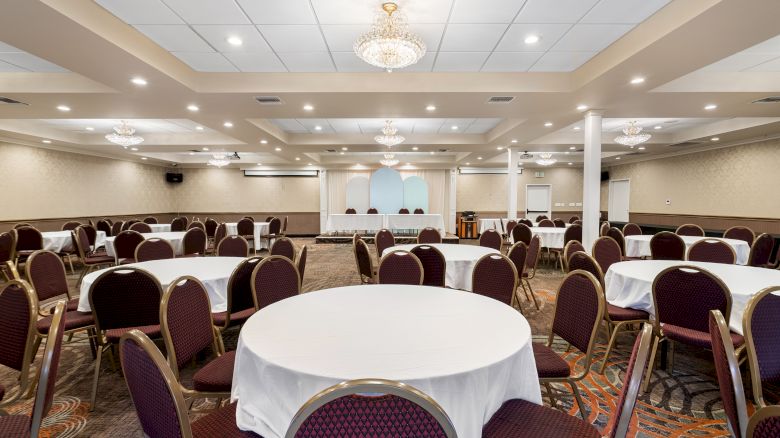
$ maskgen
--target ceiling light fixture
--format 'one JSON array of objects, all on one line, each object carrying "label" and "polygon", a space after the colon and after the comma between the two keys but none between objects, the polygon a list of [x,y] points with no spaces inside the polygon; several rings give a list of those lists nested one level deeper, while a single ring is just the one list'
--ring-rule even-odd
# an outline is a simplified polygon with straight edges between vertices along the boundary
[{"label": "ceiling light fixture", "polygon": [[223,126],[229,128],[233,127],[233,123],[228,121],[223,123]]},{"label": "ceiling light fixture", "polygon": [[321,131],[323,129],[322,126],[318,125],[313,128],[317,131]]},{"label": "ceiling light fixture", "polygon": [[191,104],[186,107],[188,111],[195,112],[199,111],[199,107],[197,105]]},{"label": "ceiling light fixture", "polygon": [[207,165],[214,166],[220,168],[230,164],[230,161],[227,154],[223,153],[213,154],[212,156],[213,158],[208,160]]},{"label": "ceiling light fixture", "polygon": [[405,16],[397,11],[398,7],[396,3],[388,2],[382,4],[382,11],[378,14],[370,31],[361,35],[355,43],[353,49],[357,56],[369,64],[390,71],[403,68],[417,63],[426,53],[426,46],[420,37],[409,32]]},{"label": "ceiling light fixture", "polygon": [[338,153],[341,155],[345,155],[345,152],[342,151]]},{"label": "ceiling light fixture", "polygon": [[199,125],[200,126],[196,126],[195,129],[199,131],[203,131],[204,129],[204,127]]},{"label": "ceiling light fixture", "polygon": [[429,111],[434,111],[436,110],[436,106],[434,105],[428,105],[427,107],[426,105],[426,110]]},{"label": "ceiling light fixture", "polygon": [[465,165],[467,165],[467,166],[471,164],[470,162],[466,162]]},{"label": "ceiling light fixture", "polygon": [[576,131],[582,130],[581,129],[581,127],[577,126],[576,125],[573,129]]},{"label": "ceiling light fixture", "polygon": [[429,153],[430,155],[434,155],[436,153],[434,151],[430,151]]},{"label": "ceiling light fixture", "polygon": [[564,154],[566,155],[568,155],[572,152],[568,151],[565,151]]},{"label": "ceiling light fixture", "polygon": [[310,166],[313,166],[313,163],[309,163],[306,165]]},{"label": "ceiling light fixture", "polygon": [[641,84],[645,82],[645,78],[643,77],[636,77],[632,79],[631,79],[630,83],[634,85],[636,85]]},{"label": "ceiling light fixture", "polygon": [[714,142],[716,142],[720,140],[719,137],[712,137],[710,140]]},{"label": "ceiling light fixture", "polygon": [[135,147],[133,147],[132,146],[131,151],[138,151],[139,149]]},{"label": "ceiling light fixture", "polygon": [[413,147],[412,148],[413,151],[418,151],[419,149],[419,147],[415,146]]},{"label": "ceiling light fixture", "polygon": [[146,160],[149,158],[145,157],[141,157],[141,160]]},{"label": "ceiling light fixture", "polygon": [[570,146],[569,149],[572,150],[576,150],[576,146]]},{"label": "ceiling light fixture", "polygon": [[132,83],[139,86],[143,86],[147,85],[147,81],[143,78],[139,77],[135,77],[131,79],[131,81]]},{"label": "ceiling light fixture", "polygon": [[88,131],[94,131],[94,127],[86,127],[84,128]]},{"label": "ceiling light fixture", "polygon": [[511,143],[515,144],[519,142],[517,141],[519,140],[513,139],[512,138]]},{"label": "ceiling light fixture", "polygon": [[715,104],[707,104],[704,108],[705,110],[710,111],[717,109],[718,106]]},{"label": "ceiling light fixture", "polygon": [[380,164],[387,167],[392,167],[398,164],[399,160],[395,159],[395,155],[391,152],[388,152],[383,155],[384,158],[380,160]]},{"label": "ceiling light fixture", "polygon": [[187,154],[191,156],[195,155],[195,152],[190,152]]},{"label": "ceiling light fixture", "polygon": [[268,144],[268,141],[264,139],[260,141],[260,144]]},{"label": "ceiling light fixture", "polygon": [[348,147],[342,147],[341,150],[343,151],[347,151],[348,149]]},{"label": "ceiling light fixture", "polygon": [[451,130],[458,130],[459,128],[458,126],[454,125],[452,127],[451,125]]},{"label": "ceiling light fixture", "polygon": [[553,158],[551,153],[540,153],[539,156],[540,158],[536,160],[536,163],[542,166],[549,166],[557,162],[557,160]]},{"label": "ceiling light fixture", "polygon": [[540,41],[540,37],[538,35],[530,34],[532,35],[527,35],[524,39],[524,43],[528,45],[536,44]]},{"label": "ceiling light fixture", "polygon": [[589,107],[587,105],[581,104],[582,105],[578,105],[576,109],[579,111],[584,111],[588,109]]},{"label": "ceiling light fixture", "polygon": [[58,105],[56,108],[60,111],[64,112],[68,112],[72,110],[71,109],[69,106],[63,105]]},{"label": "ceiling light fixture", "polygon": [[477,158],[478,160],[482,160],[484,158],[482,156],[478,156]]},{"label": "ceiling light fixture", "polygon": [[623,130],[623,134],[615,138],[614,141],[619,144],[632,147],[645,142],[651,138],[651,135],[646,133],[642,133],[642,127],[636,125],[636,121],[630,121],[627,126]]},{"label": "ceiling light fixture", "polygon": [[653,129],[657,130],[661,130],[662,128],[662,126],[658,125],[653,127],[655,128]]},{"label": "ceiling light fixture", "polygon": [[498,150],[502,150],[505,149],[501,146],[497,146],[496,149]]},{"label": "ceiling light fixture", "polygon": [[297,161],[300,161],[300,157],[295,157],[296,162]]},{"label": "ceiling light fixture", "polygon": [[143,142],[143,138],[134,134],[135,130],[129,126],[127,122],[123,120],[120,125],[113,128],[115,132],[106,135],[105,138],[109,141],[125,148],[137,145]]},{"label": "ceiling light fixture", "polygon": [[261,166],[264,164],[260,163],[256,163],[257,166]]},{"label": "ceiling light fixture", "polygon": [[617,160],[620,160],[622,158],[618,156],[619,157],[614,158]]},{"label": "ceiling light fixture", "polygon": [[637,148],[639,149],[637,150],[644,150],[647,148],[643,146],[641,146]]},{"label": "ceiling light fixture", "polygon": [[574,164],[571,162],[566,163],[571,166],[572,165]]},{"label": "ceiling light fixture", "polygon": [[382,135],[378,135],[374,137],[374,142],[390,147],[400,144],[406,139],[402,136],[397,134],[397,129],[392,124],[392,120],[386,120],[385,125],[382,130]]},{"label": "ceiling light fixture", "polygon": [[281,147],[276,147],[275,150],[276,151],[278,152],[282,150]]},{"label": "ceiling light fixture", "polygon": [[305,104],[303,107],[303,110],[308,111],[313,111],[314,109],[314,107],[313,106],[309,104]]},{"label": "ceiling light fixture", "polygon": [[546,127],[550,127],[553,126],[553,123],[551,122],[548,122],[544,123],[545,128]]},{"label": "ceiling light fixture", "polygon": [[227,41],[230,45],[235,46],[240,46],[243,44],[243,40],[240,37],[236,36],[231,36],[227,38]]},{"label": "ceiling light fixture", "polygon": [[209,148],[208,147],[204,147],[203,146],[202,151],[209,151]]},{"label": "ceiling light fixture", "polygon": [[53,142],[50,140],[42,140],[42,143],[46,144],[50,144]]}]

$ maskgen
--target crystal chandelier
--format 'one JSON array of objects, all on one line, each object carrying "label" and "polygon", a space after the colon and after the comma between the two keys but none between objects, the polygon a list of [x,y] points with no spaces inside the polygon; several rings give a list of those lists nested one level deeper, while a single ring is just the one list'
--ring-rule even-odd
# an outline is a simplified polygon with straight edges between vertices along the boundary
[{"label": "crystal chandelier", "polygon": [[386,120],[384,128],[382,130],[382,135],[378,135],[374,137],[375,142],[390,147],[397,145],[406,140],[403,136],[397,135],[397,129],[392,124],[392,120]]},{"label": "crystal chandelier", "polygon": [[134,135],[135,130],[128,125],[126,121],[121,121],[120,125],[113,128],[115,132],[106,135],[105,138],[109,141],[125,148],[137,145],[145,141],[142,137]]},{"label": "crystal chandelier", "polygon": [[395,155],[393,153],[389,152],[384,154],[384,159],[380,160],[380,164],[384,165],[382,166],[392,167],[398,164],[399,160],[395,159]]},{"label": "crystal chandelier", "polygon": [[642,133],[642,127],[636,125],[636,121],[631,121],[623,130],[624,135],[620,135],[614,139],[616,143],[632,147],[647,141],[651,138],[651,135],[646,133]]},{"label": "crystal chandelier", "polygon": [[540,153],[539,155],[540,159],[536,160],[536,163],[543,166],[549,166],[557,162],[557,160],[553,158],[551,153]]},{"label": "crystal chandelier", "polygon": [[213,166],[220,168],[230,164],[230,161],[227,155],[223,153],[218,154],[213,154],[212,156],[213,158],[208,160],[208,165]]},{"label": "crystal chandelier", "polygon": [[369,64],[391,71],[409,66],[418,62],[426,54],[426,47],[420,37],[409,32],[405,17],[401,14],[396,12],[398,8],[396,3],[389,2],[381,4],[384,13],[380,12],[377,16],[371,30],[358,38],[354,45],[354,50],[357,56]]}]

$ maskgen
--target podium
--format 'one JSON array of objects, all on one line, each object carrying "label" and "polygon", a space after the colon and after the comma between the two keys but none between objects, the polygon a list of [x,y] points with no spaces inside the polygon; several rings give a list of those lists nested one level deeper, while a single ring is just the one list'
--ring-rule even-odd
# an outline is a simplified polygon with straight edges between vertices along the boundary
[{"label": "podium", "polygon": [[458,238],[466,238],[473,239],[477,238],[478,232],[477,225],[478,221],[476,217],[468,218],[464,218],[459,218],[458,231]]}]

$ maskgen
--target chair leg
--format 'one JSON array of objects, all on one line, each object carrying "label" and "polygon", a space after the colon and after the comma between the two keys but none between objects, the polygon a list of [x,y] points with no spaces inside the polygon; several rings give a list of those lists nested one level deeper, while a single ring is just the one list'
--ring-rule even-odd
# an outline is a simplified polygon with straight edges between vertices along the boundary
[{"label": "chair leg", "polygon": [[570,381],[568,382],[571,387],[579,409],[581,417],[585,421],[587,421],[587,415],[584,407],[584,403],[582,399],[578,388],[576,382]]},{"label": "chair leg", "polygon": [[673,376],[674,369],[675,347],[674,349],[675,344],[673,340],[668,340],[669,348],[669,356],[668,373]]},{"label": "chair leg", "polygon": [[547,391],[548,397],[550,399],[550,403],[553,408],[557,408],[558,400],[556,396],[550,383],[545,381],[544,386],[545,386]]},{"label": "chair leg", "polygon": [[539,304],[537,300],[534,292],[530,284],[530,281],[527,279],[525,279],[526,283],[527,284],[530,291],[530,294],[534,302],[536,309],[539,310],[540,308]]},{"label": "chair leg", "polygon": [[98,347],[97,357],[95,362],[95,366],[93,382],[91,395],[90,402],[90,412],[94,411],[96,402],[101,363],[103,351],[102,346]]},{"label": "chair leg", "polygon": [[616,339],[621,327],[620,323],[613,328],[604,358],[604,360],[598,373],[603,375],[606,367],[609,356],[616,342]]},{"label": "chair leg", "polygon": [[657,335],[653,335],[653,345],[644,381],[641,388],[643,393],[646,393],[648,389],[651,376],[654,365],[656,353],[657,351],[658,345],[660,341]]}]

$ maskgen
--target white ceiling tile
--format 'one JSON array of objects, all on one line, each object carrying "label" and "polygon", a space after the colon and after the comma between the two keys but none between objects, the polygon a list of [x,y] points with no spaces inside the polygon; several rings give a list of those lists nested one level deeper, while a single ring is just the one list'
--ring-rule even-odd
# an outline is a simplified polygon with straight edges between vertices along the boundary
[{"label": "white ceiling tile", "polygon": [[129,24],[184,24],[184,21],[178,16],[160,0],[135,0],[131,1],[123,0],[96,0],[96,2],[120,19]]},{"label": "white ceiling tile", "polygon": [[433,63],[436,57],[437,52],[433,52],[429,49],[423,57],[417,63],[407,67],[402,70],[405,72],[428,72],[432,71]]},{"label": "white ceiling tile", "polygon": [[492,51],[508,26],[504,24],[449,24],[445,32],[440,51],[447,51],[451,52],[464,51]]},{"label": "white ceiling tile", "polygon": [[242,53],[225,53],[224,56],[242,72],[286,72],[287,70],[278,58],[276,54],[270,52],[256,53],[240,52]]},{"label": "white ceiling tile", "polygon": [[533,65],[529,71],[536,72],[564,72],[573,71],[597,54],[597,52],[549,52],[544,55]]},{"label": "white ceiling tile", "polygon": [[582,23],[627,23],[636,24],[642,22],[667,4],[671,0],[601,0],[598,4],[591,9],[581,20]]},{"label": "white ceiling tile", "polygon": [[234,0],[163,0],[166,4],[189,24],[250,24],[249,20],[235,2]]},{"label": "white ceiling tile", "polygon": [[0,61],[0,72],[25,72],[30,71],[22,68],[21,68],[12,64],[7,63],[2,61]]},{"label": "white ceiling tile", "polygon": [[780,72],[780,57],[775,59],[767,62],[748,69],[745,71],[762,72]]},{"label": "white ceiling tile", "polygon": [[[297,119],[300,124],[311,133],[333,133],[334,131],[330,125],[327,119],[309,118],[303,119]],[[320,126],[321,130],[316,130],[316,126]]]},{"label": "white ceiling tile", "polygon": [[212,52],[215,50],[209,45],[189,27],[185,25],[136,25],[137,29],[156,43],[168,51],[195,52]]},{"label": "white ceiling tile", "polygon": [[171,52],[177,57],[187,64],[193,69],[197,71],[208,72],[236,72],[239,70],[227,60],[222,54],[214,52]]},{"label": "white ceiling tile", "polygon": [[479,71],[490,52],[440,52],[436,60],[434,67],[434,71],[445,72],[474,72]]},{"label": "white ceiling tile", "polygon": [[[399,10],[406,15],[408,22],[412,24],[419,23],[446,23],[452,6],[453,0],[426,0],[424,1],[405,1],[399,2]],[[410,26],[410,30],[414,31],[414,26]]]},{"label": "white ceiling tile", "polygon": [[[256,27],[252,25],[195,25],[191,27],[204,39],[219,52],[271,52],[271,48],[262,37]],[[226,41],[230,37],[240,37],[243,43],[239,46],[233,46]]]},{"label": "white ceiling tile", "polygon": [[[361,35],[369,30],[368,26],[359,24],[357,25],[322,25],[321,28],[330,50],[343,52],[352,51],[354,43]],[[441,40],[445,24],[420,24],[415,26],[413,32],[419,36],[427,46],[428,50],[436,50]]]},{"label": "white ceiling tile", "polygon": [[340,72],[382,72],[383,69],[371,65],[356,56],[355,53],[350,51],[351,52],[330,52],[336,65],[336,69]]},{"label": "white ceiling tile", "polygon": [[0,60],[4,61],[30,71],[37,72],[66,72],[67,70],[46,60],[25,52],[17,52],[13,53],[0,53]]},{"label": "white ceiling tile", "polygon": [[413,133],[416,134],[436,134],[439,130],[443,124],[444,119],[428,119],[430,120],[417,121],[414,126]]},{"label": "white ceiling tile", "polygon": [[385,123],[385,119],[358,119],[358,123],[361,131],[361,133],[368,134],[379,134]]},{"label": "white ceiling tile", "polygon": [[751,68],[780,56],[780,53],[766,53],[740,52],[700,69],[700,71],[725,72],[736,72]]},{"label": "white ceiling tile", "polygon": [[0,52],[21,52],[21,50],[15,47],[2,42],[0,42]]},{"label": "white ceiling tile", "polygon": [[451,23],[511,23],[523,4],[523,0],[456,0],[449,21]]},{"label": "white ceiling tile", "polygon": [[780,53],[780,34],[763,42],[755,45],[745,50],[745,52],[761,52]]},{"label": "white ceiling tile", "polygon": [[275,124],[285,131],[288,132],[299,133],[303,133],[308,132],[306,128],[296,119],[271,119],[271,122]]},{"label": "white ceiling tile", "polygon": [[356,119],[328,119],[329,125],[338,133],[360,133],[360,127]]},{"label": "white ceiling tile", "polygon": [[250,18],[253,23],[258,24],[316,24],[316,20],[308,0],[237,0],[239,4]]},{"label": "white ceiling tile", "polygon": [[519,23],[576,23],[596,4],[598,0],[527,0],[523,8],[515,21]]},{"label": "white ceiling tile", "polygon": [[259,29],[274,51],[278,52],[311,52],[328,51],[319,29],[317,25],[259,25]]},{"label": "white ceiling tile", "polygon": [[301,52],[277,53],[277,54],[290,72],[334,72],[335,68],[328,52]]},{"label": "white ceiling tile", "polygon": [[[570,29],[571,25],[567,24],[512,24],[502,38],[496,49],[498,51],[518,51],[543,52],[548,50]],[[540,39],[536,44],[527,44],[523,41],[530,35],[537,35]]]},{"label": "white ceiling tile", "polygon": [[381,9],[379,3],[370,1],[360,0],[311,0],[316,16],[320,24],[368,24],[372,23],[374,17]]},{"label": "white ceiling tile", "polygon": [[556,51],[601,51],[632,29],[633,25],[617,24],[576,24],[556,43],[551,50]]},{"label": "white ceiling tile", "polygon": [[493,52],[482,69],[482,71],[489,72],[526,72],[544,53],[542,52]]}]

